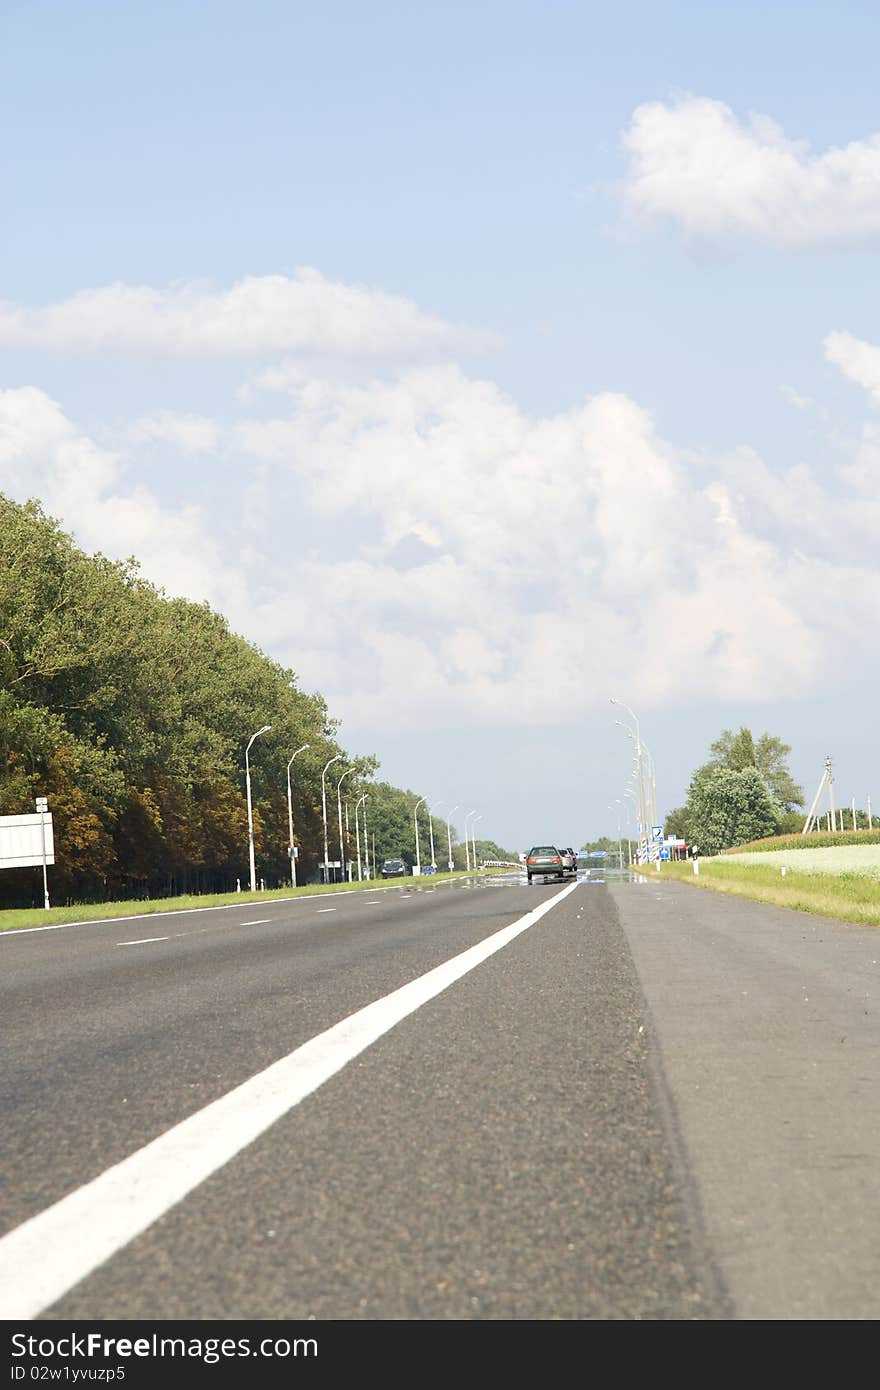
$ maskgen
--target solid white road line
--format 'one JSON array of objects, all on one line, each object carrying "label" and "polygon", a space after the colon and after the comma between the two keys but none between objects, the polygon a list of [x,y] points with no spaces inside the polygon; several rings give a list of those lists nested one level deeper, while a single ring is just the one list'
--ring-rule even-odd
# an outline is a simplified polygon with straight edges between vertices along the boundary
[{"label": "solid white road line", "polygon": [[527,930],[578,886],[575,882],[521,918],[453,958],[339,1022],[67,1196],[0,1238],[0,1318],[31,1320],[166,1213],[185,1196],[388,1031]]}]

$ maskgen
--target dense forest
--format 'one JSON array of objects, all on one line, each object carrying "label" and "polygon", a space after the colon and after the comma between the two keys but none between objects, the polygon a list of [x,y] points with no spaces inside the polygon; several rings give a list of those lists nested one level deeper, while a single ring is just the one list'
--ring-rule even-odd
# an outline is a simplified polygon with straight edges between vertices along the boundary
[{"label": "dense forest", "polygon": [[[117,562],[82,552],[34,500],[21,506],[0,495],[0,815],[33,813],[36,796],[47,796],[54,823],[56,863],[51,872],[53,902],[83,901],[231,890],[249,883],[245,751],[255,731],[271,726],[252,746],[249,759],[257,876],[269,887],[289,882],[289,808],[293,813],[298,883],[316,880],[323,857],[322,770],[335,759],[325,778],[330,860],[339,858],[338,809],[342,805],[345,855],[356,860],[356,839],[363,826],[363,855],[414,854],[416,794],[371,781],[378,762],[345,752],[323,696],[299,690],[295,674],[231,631],[225,619],[207,606],[167,596],[143,578],[135,561]],[[14,868],[0,877],[0,907],[43,901],[35,870]],[[429,821],[421,807],[421,861],[428,862],[430,834],[437,839],[437,863],[446,868],[446,822]]]}]

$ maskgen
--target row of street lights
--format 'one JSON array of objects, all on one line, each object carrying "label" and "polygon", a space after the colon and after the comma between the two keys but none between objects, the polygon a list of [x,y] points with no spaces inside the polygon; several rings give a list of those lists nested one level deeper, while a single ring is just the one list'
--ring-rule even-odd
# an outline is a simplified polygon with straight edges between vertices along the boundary
[{"label": "row of street lights", "polygon": [[[654,836],[654,827],[656,823],[656,782],[653,756],[641,738],[638,718],[630,708],[621,701],[611,696],[611,703],[625,710],[633,720],[634,729],[619,720],[614,721],[635,741],[635,760],[633,774],[635,781],[635,789],[628,785],[624,795],[634,802],[636,812],[637,844],[637,863],[659,860],[660,847]],[[620,825],[618,821],[618,838],[620,841]]]},{"label": "row of street lights", "polygon": [[[250,883],[251,892],[256,891],[256,881],[253,814],[249,756],[254,741],[263,734],[271,731],[271,725],[264,725],[251,736],[245,751]],[[287,784],[289,839],[288,853],[291,867],[291,885],[296,888],[296,852],[294,836],[291,779],[291,766],[297,756],[308,749],[310,745],[306,744],[296,749],[287,764]],[[322,805],[324,848],[324,867],[325,882],[328,877],[328,860],[329,854],[327,820],[326,785],[326,773],[332,764],[342,758],[343,754],[338,754],[327,763],[322,773]],[[341,785],[345,777],[356,770],[352,767],[342,774],[337,784],[337,795],[341,861],[344,857],[342,830]],[[357,808],[367,799],[365,793],[359,800],[355,808],[356,822],[358,830],[358,854],[359,876],[361,869],[359,826],[357,819]],[[366,820],[364,811],[364,829],[366,838]]]},{"label": "row of street lights", "polygon": [[[329,760],[322,772],[322,806],[324,857],[322,868],[325,882],[329,882],[329,852],[327,818],[326,785],[326,775],[330,767],[345,755],[338,754]],[[356,771],[356,767],[350,767],[343,772],[337,782],[337,809],[340,858],[339,862],[340,872],[345,873],[345,845],[343,831],[341,787],[345,778]],[[364,823],[364,847],[369,874],[369,858],[365,803],[369,796],[364,792],[355,802],[355,818],[358,866],[358,880],[362,878],[362,865],[360,845],[360,823],[357,809],[364,803],[363,819]]]},{"label": "row of street lights", "polygon": [[[439,800],[431,803],[428,797],[418,799],[413,811],[414,819],[416,854],[416,873],[421,874],[420,840],[418,822],[418,810],[423,804],[427,804],[430,841],[430,863],[432,868],[436,868],[433,822],[436,807],[444,803]],[[476,844],[474,834],[475,821],[482,819],[482,815],[477,813],[477,808],[472,808],[465,816],[465,838],[467,869],[471,871],[471,844],[473,848],[473,867],[476,868]],[[457,803],[443,818],[447,822],[448,866],[450,873],[454,867],[451,833],[451,817],[459,807]],[[468,822],[472,816],[476,817],[469,829]]]},{"label": "row of street lights", "polygon": [[[251,892],[256,891],[256,877],[252,799],[249,756],[252,745],[259,736],[272,730],[270,725],[264,725],[251,736],[245,751],[250,883]],[[296,855],[294,836],[291,779],[291,766],[296,757],[311,746],[307,743],[295,750],[287,764],[287,787],[289,834],[289,854],[291,869],[291,885],[296,888]],[[330,767],[345,756],[340,753],[329,760],[322,771],[322,814],[324,855],[322,868],[325,882],[329,881],[329,851],[326,777]],[[420,806],[428,803],[431,864],[436,869],[433,827],[433,809],[427,797],[418,800],[414,809],[414,816],[417,874],[421,872],[418,812]],[[359,809],[363,804],[364,848],[369,876],[369,854],[365,805],[369,795],[365,791],[355,803],[355,822],[359,881],[362,876]],[[473,869],[477,864],[476,845],[474,826],[482,817],[474,807],[465,816],[465,837],[467,868],[471,872],[471,847],[473,850]],[[344,771],[337,781],[337,806],[340,855],[340,867],[344,872],[345,854],[343,833],[341,788],[343,780],[357,769],[350,767]],[[454,868],[451,832],[451,815],[460,808],[456,804],[446,816],[449,870]],[[475,816],[469,830],[468,820]]]}]

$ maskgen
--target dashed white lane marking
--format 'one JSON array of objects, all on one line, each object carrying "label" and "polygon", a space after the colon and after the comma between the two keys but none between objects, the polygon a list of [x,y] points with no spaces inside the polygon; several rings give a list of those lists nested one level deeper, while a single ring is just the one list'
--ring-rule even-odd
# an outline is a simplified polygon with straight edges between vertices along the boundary
[{"label": "dashed white lane marking", "polygon": [[255,919],[255,920],[243,922],[237,925],[244,926],[250,926],[268,923],[272,919]]},{"label": "dashed white lane marking", "polygon": [[152,1224],[235,1155],[388,1031],[531,927],[578,886],[573,883],[513,923],[437,967],[342,1020],[81,1187],[0,1238],[0,1309],[5,1320],[31,1320]]},{"label": "dashed white lane marking", "polygon": [[337,910],[336,908],[328,908],[324,909],[319,909],[318,912],[319,916],[322,913],[333,912]]},{"label": "dashed white lane marking", "polygon": [[127,946],[139,944],[149,944],[155,942],[160,942],[169,940],[170,936],[160,936],[162,937],[146,938],[135,940],[121,942],[117,942],[116,945],[121,946]]}]

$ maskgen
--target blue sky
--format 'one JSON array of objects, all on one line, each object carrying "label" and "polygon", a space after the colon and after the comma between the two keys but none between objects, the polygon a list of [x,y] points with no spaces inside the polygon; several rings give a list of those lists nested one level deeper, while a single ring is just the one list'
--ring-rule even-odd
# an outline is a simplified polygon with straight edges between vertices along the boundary
[{"label": "blue sky", "polygon": [[874,5],[518,4],[397,5],[0,3],[0,490],[39,499],[86,548],[137,556],[154,582],[222,609],[236,628],[329,697],[347,748],[379,755],[383,777],[445,802],[481,806],[480,829],[514,849],[551,836],[573,844],[608,829],[632,761],[608,700],[612,693],[635,709],[656,763],[660,806],[676,805],[718,731],[744,723],[785,737],[810,800],[827,753],[836,758],[839,800],[880,803],[877,737],[880,339],[880,104],[875,93],[880,14]]}]

